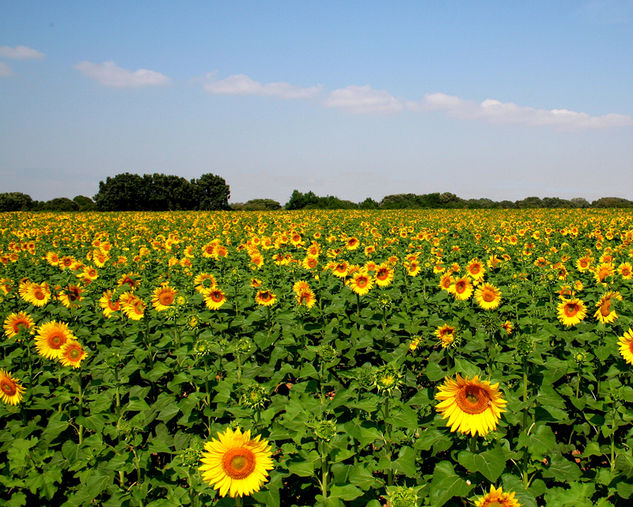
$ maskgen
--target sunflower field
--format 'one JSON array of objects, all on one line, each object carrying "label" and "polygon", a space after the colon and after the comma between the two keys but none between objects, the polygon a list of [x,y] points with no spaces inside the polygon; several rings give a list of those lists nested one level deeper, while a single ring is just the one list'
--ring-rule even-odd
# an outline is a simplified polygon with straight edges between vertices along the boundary
[{"label": "sunflower field", "polygon": [[629,505],[633,502],[633,259],[633,213],[617,210],[536,210],[493,210],[105,213],[0,213],[0,317],[4,323],[0,364],[0,503],[11,506],[50,505],[164,506],[237,505],[415,506],[420,505],[586,506]]}]

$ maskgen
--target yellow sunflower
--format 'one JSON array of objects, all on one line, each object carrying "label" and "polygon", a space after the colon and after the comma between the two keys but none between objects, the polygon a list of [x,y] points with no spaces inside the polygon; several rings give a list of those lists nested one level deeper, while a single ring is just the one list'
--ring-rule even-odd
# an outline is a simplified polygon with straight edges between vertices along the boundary
[{"label": "yellow sunflower", "polygon": [[624,280],[625,279],[631,279],[633,276],[633,267],[630,263],[626,262],[621,264],[620,264],[618,268],[618,272]]},{"label": "yellow sunflower", "polygon": [[475,501],[475,507],[521,507],[521,505],[515,497],[515,492],[503,492],[501,486],[497,489],[491,485],[490,492]]},{"label": "yellow sunflower", "polygon": [[633,331],[630,327],[619,340],[619,347],[620,353],[627,363],[633,364]]},{"label": "yellow sunflower", "polygon": [[455,279],[449,290],[455,297],[458,300],[468,300],[471,296],[473,292],[473,286],[469,277],[465,276],[460,278]]},{"label": "yellow sunflower", "polygon": [[364,270],[360,270],[355,272],[352,277],[349,281],[349,285],[353,292],[359,295],[365,295],[370,291],[373,286],[373,281],[371,276]]},{"label": "yellow sunflower", "polygon": [[102,296],[99,300],[99,303],[105,317],[108,318],[114,313],[120,310],[120,302],[112,300],[112,289],[104,292]]},{"label": "yellow sunflower", "polygon": [[498,307],[501,301],[501,292],[498,288],[493,285],[489,283],[485,283],[476,289],[475,294],[475,299],[478,304],[481,308],[485,310],[489,310],[494,309]]},{"label": "yellow sunflower", "polygon": [[440,326],[434,331],[434,335],[439,339],[442,346],[442,348],[446,348],[453,344],[455,338],[455,334],[456,328],[447,324],[443,324],[445,325]]},{"label": "yellow sunflower", "polygon": [[309,288],[308,288],[296,293],[296,300],[299,305],[305,305],[309,309],[315,305],[316,301],[316,297],[313,291]]},{"label": "yellow sunflower", "polygon": [[622,301],[622,297],[620,293],[616,291],[609,291],[601,296],[600,300],[596,304],[597,310],[594,314],[595,318],[604,324],[611,323],[616,320],[618,316],[615,310],[612,306],[612,301],[617,300]]},{"label": "yellow sunflower", "polygon": [[213,310],[217,310],[225,303],[227,298],[225,294],[220,288],[214,287],[215,288],[208,289],[203,292],[203,296],[205,304],[209,309]]},{"label": "yellow sunflower", "polygon": [[22,330],[26,330],[32,332],[34,326],[34,322],[30,316],[24,312],[11,313],[4,321],[4,330],[6,335],[10,338],[17,338]]},{"label": "yellow sunflower", "polygon": [[83,359],[88,355],[80,343],[74,340],[69,340],[62,346],[60,355],[58,359],[62,364],[64,366],[71,366],[74,368],[79,368]]},{"label": "yellow sunflower", "polygon": [[502,327],[506,332],[508,335],[512,334],[514,328],[512,322],[511,322],[508,320],[506,320],[502,325]]},{"label": "yellow sunflower", "polygon": [[176,297],[177,293],[176,289],[172,288],[167,283],[163,283],[162,285],[154,290],[153,294],[151,299],[152,305],[158,312],[163,311],[169,309],[172,304],[173,304]]},{"label": "yellow sunflower", "polygon": [[124,293],[120,298],[121,304],[122,309],[124,314],[130,319],[135,320],[142,320],[146,306],[144,302],[139,298],[133,295],[126,297],[123,301],[121,298],[125,295],[130,293]]},{"label": "yellow sunflower", "polygon": [[485,436],[488,432],[494,430],[507,403],[502,397],[497,384],[492,385],[487,381],[480,381],[477,375],[470,380],[457,374],[455,380],[447,377],[435,397],[440,403],[435,407],[444,419],[448,418],[447,425],[451,428],[451,432],[458,431],[465,434]]},{"label": "yellow sunflower", "polygon": [[76,285],[68,285],[67,287],[58,293],[57,298],[65,307],[70,308],[72,307],[75,308],[79,306],[79,303],[82,299],[82,295],[83,289]]},{"label": "yellow sunflower", "polygon": [[0,397],[4,403],[16,405],[22,401],[23,397],[24,389],[17,378],[12,377],[10,372],[0,369]]},{"label": "yellow sunflower", "polygon": [[393,281],[394,277],[394,270],[390,266],[385,264],[380,264],[382,265],[378,266],[376,272],[374,276],[376,285],[381,287],[385,287],[389,285]]},{"label": "yellow sunflower", "polygon": [[39,354],[48,359],[58,359],[61,355],[61,349],[68,341],[76,339],[66,323],[56,321],[52,321],[41,325],[38,329],[38,333],[35,340],[36,347]]},{"label": "yellow sunflower", "polygon": [[447,273],[443,275],[442,275],[439,282],[439,286],[441,289],[446,291],[450,293],[452,290],[455,279],[451,274],[452,273]]},{"label": "yellow sunflower", "polygon": [[40,307],[44,306],[50,301],[51,297],[51,292],[49,286],[45,281],[40,284],[34,283],[29,283],[26,288],[26,291],[23,297],[29,303],[35,306]]},{"label": "yellow sunflower", "polygon": [[473,278],[473,280],[479,281],[483,279],[485,273],[485,269],[482,262],[475,258],[470,261],[466,267],[466,270],[469,276]]},{"label": "yellow sunflower", "polygon": [[568,327],[576,325],[584,319],[586,315],[586,306],[583,301],[577,298],[573,298],[571,299],[563,299],[561,303],[559,303],[557,307],[558,313],[558,318],[562,324]]},{"label": "yellow sunflower", "polygon": [[268,479],[268,471],[273,468],[272,454],[268,442],[258,435],[252,438],[250,430],[242,433],[239,427],[234,430],[229,428],[223,433],[218,433],[217,438],[205,443],[202,459],[202,465],[198,468],[202,473],[202,478],[220,492],[220,496],[224,497],[228,494],[232,497],[249,495],[260,490],[262,486]]},{"label": "yellow sunflower", "polygon": [[266,306],[272,306],[276,302],[276,298],[275,294],[268,290],[259,290],[255,296],[255,300],[259,305]]}]

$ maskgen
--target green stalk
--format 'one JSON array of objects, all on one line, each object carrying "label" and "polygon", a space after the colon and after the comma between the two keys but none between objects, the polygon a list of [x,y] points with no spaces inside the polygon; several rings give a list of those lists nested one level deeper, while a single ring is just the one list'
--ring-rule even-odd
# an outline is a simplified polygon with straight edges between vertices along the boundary
[{"label": "green stalk", "polygon": [[[523,360],[523,404],[524,402],[522,427],[527,437],[528,425],[528,416],[529,416],[527,407],[528,393],[528,382],[527,361]],[[526,445],[523,452],[522,475],[523,484],[526,489],[529,485],[529,478],[528,474],[529,456],[528,450]]]},{"label": "green stalk", "polygon": [[[78,386],[78,416],[81,417],[83,416],[82,401],[83,403],[82,380],[81,373],[77,372]],[[83,426],[79,423],[78,430],[78,443],[82,445],[83,430]]]},{"label": "green stalk", "polygon": [[390,410],[389,401],[389,397],[386,397],[384,405],[384,412],[385,434],[386,439],[385,443],[385,447],[386,457],[389,463],[389,468],[387,472],[387,485],[389,486],[393,485],[393,470],[391,466],[392,456],[391,425],[389,422],[389,408]]},{"label": "green stalk", "polygon": [[243,498],[240,496],[236,496],[235,499],[235,503],[236,507],[242,507],[243,505]]},{"label": "green stalk", "polygon": [[476,437],[472,436],[471,436],[469,440],[469,451],[470,449],[471,453],[476,454],[478,453],[478,449]]},{"label": "green stalk", "polygon": [[328,469],[327,456],[324,448],[325,444],[322,440],[319,444],[321,459],[321,494],[323,498],[323,504],[326,504],[327,495],[327,491]]}]

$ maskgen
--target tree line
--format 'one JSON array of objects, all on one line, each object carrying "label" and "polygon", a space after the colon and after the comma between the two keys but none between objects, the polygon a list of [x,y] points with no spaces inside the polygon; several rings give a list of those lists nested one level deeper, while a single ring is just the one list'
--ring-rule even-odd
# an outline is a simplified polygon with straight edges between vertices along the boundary
[{"label": "tree line", "polygon": [[332,196],[319,196],[311,191],[304,193],[294,189],[288,202],[283,206],[276,200],[265,198],[252,199],[246,202],[229,204],[230,188],[222,177],[209,173],[190,180],[179,176],[155,173],[141,175],[125,172],[99,182],[99,192],[92,198],[80,195],[71,199],[64,197],[43,201],[35,201],[27,194],[19,192],[0,193],[0,211],[159,211],[182,210],[251,210],[255,211],[317,209],[516,209],[543,208],[633,208],[633,201],[616,197],[604,197],[590,202],[583,198],[563,199],[556,197],[529,197],[515,201],[506,200],[496,201],[487,198],[473,199],[463,199],[450,192],[419,194],[408,193],[388,195],[377,201],[369,197],[358,203]]}]

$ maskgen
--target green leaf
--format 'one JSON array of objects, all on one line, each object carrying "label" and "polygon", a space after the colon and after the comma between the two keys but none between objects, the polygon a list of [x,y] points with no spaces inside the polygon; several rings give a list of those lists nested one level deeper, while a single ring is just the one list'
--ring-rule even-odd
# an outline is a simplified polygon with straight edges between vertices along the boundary
[{"label": "green leaf", "polygon": [[565,458],[559,453],[555,453],[551,459],[551,464],[543,473],[543,477],[552,478],[559,482],[572,482],[580,478],[581,472],[578,466]]},{"label": "green leaf", "polygon": [[455,473],[453,466],[449,461],[442,461],[436,465],[434,471],[430,489],[430,495],[431,505],[439,507],[444,505],[447,501],[454,497],[466,497],[473,486],[468,484],[464,479]]},{"label": "green leaf", "polygon": [[513,492],[515,493],[517,499],[522,507],[537,507],[537,503],[535,497],[525,488],[521,479],[515,476],[508,474],[503,474],[501,480],[502,478],[503,487],[504,491]]},{"label": "green leaf", "polygon": [[399,448],[398,457],[393,464],[395,472],[401,473],[409,477],[414,478],[419,475],[416,465],[415,452],[413,448],[406,446]]},{"label": "green leaf", "polygon": [[593,507],[594,503],[591,499],[595,491],[595,485],[588,483],[572,483],[569,488],[550,488],[545,495],[545,501],[547,505],[554,505],[564,507]]},{"label": "green leaf", "polygon": [[463,451],[458,454],[458,462],[468,470],[481,473],[487,479],[494,484],[505,469],[506,462],[504,453],[500,446],[495,448],[481,453],[473,453],[469,451]]},{"label": "green leaf", "polygon": [[353,485],[349,484],[348,485],[340,486],[336,485],[332,487],[329,493],[331,497],[340,499],[345,501],[349,501],[353,500],[357,498],[363,494],[362,490]]}]

